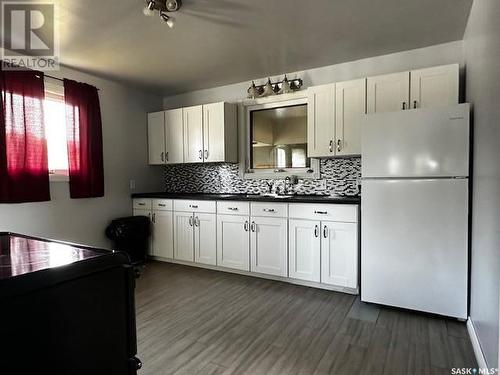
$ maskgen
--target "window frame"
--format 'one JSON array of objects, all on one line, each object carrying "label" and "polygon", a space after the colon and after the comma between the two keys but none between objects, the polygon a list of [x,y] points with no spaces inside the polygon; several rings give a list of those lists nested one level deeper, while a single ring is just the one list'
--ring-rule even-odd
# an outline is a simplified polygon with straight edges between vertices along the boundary
[{"label": "window frame", "polygon": [[[55,82],[45,80],[44,84],[45,84],[45,101],[47,98],[52,99],[59,100],[64,104],[64,85],[60,82],[55,83]],[[49,170],[49,182],[69,182],[69,170],[61,171],[63,170],[55,170],[53,171]]]}]

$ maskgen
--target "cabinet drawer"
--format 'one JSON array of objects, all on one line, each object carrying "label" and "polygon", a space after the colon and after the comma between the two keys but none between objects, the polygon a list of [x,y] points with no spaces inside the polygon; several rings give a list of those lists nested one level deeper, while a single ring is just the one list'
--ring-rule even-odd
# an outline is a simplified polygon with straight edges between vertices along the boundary
[{"label": "cabinet drawer", "polygon": [[216,201],[210,201],[188,200],[173,200],[174,211],[195,212],[216,213]]},{"label": "cabinet drawer", "polygon": [[173,201],[169,199],[153,199],[152,202],[152,206],[153,210],[158,211],[171,211],[173,208]]},{"label": "cabinet drawer", "polygon": [[150,210],[152,206],[151,199],[135,198],[137,199],[133,199],[133,208],[136,209]]},{"label": "cabinet drawer", "polygon": [[319,204],[289,204],[289,214],[290,218],[317,220],[329,221],[348,222],[352,222],[354,223],[358,221],[358,209],[357,205],[351,205]]},{"label": "cabinet drawer", "polygon": [[235,215],[250,216],[250,202],[232,201],[217,201],[217,214],[228,214]]},{"label": "cabinet drawer", "polygon": [[284,203],[260,202],[251,202],[251,216],[270,217],[287,217],[288,213],[288,204]]}]

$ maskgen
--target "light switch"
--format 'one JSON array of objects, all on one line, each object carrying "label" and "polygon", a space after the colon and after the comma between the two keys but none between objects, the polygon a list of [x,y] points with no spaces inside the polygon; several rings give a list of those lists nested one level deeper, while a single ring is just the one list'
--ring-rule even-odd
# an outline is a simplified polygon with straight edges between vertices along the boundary
[{"label": "light switch", "polygon": [[131,179],[129,183],[130,189],[133,190],[136,188],[136,181],[135,179]]}]

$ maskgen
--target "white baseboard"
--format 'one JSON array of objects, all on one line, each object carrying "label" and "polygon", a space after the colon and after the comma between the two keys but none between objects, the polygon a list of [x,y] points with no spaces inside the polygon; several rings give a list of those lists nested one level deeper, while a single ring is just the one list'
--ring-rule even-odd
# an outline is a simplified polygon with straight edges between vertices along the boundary
[{"label": "white baseboard", "polygon": [[479,340],[471,318],[469,317],[467,321],[467,328],[468,332],[473,348],[477,363],[479,368],[488,368],[484,354],[481,348]]}]

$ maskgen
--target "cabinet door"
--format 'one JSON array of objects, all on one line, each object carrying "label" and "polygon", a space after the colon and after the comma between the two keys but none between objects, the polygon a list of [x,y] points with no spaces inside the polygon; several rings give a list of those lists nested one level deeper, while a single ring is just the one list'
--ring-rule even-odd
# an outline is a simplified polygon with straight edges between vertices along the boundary
[{"label": "cabinet door", "polygon": [[199,163],[203,162],[203,116],[202,105],[184,108],[183,109],[184,142],[184,162],[189,163]]},{"label": "cabinet door", "polygon": [[343,287],[356,288],[358,285],[358,227],[357,223],[322,222],[321,259],[321,282],[327,284]]},{"label": "cabinet door", "polygon": [[331,84],[308,88],[308,113],[307,126],[308,148],[307,152],[309,157],[334,156],[335,124],[335,84]]},{"label": "cabinet door", "polygon": [[174,212],[174,259],[194,262],[194,245],[193,214],[186,212]]},{"label": "cabinet door", "polygon": [[367,77],[367,113],[375,113],[397,111],[409,108],[409,96],[410,72],[400,72],[402,73],[397,73],[372,77]]},{"label": "cabinet door", "polygon": [[458,104],[459,100],[459,64],[449,65],[411,71],[411,108],[422,108],[446,106]]},{"label": "cabinet door", "polygon": [[221,103],[216,103],[205,105],[203,107],[203,129],[204,161],[213,162],[225,161],[224,149],[224,144],[225,136],[224,132],[225,128],[225,105],[222,101]]},{"label": "cabinet door", "polygon": [[170,259],[173,259],[173,221],[173,215],[172,211],[154,211],[152,218],[152,231],[151,235],[152,249],[152,255]]},{"label": "cabinet door", "polygon": [[320,221],[302,220],[291,219],[289,222],[289,277],[292,278],[316,282],[320,282],[321,258],[320,246],[321,244],[321,225]]},{"label": "cabinet door", "polygon": [[[151,215],[152,215],[150,210],[140,209],[135,209],[134,207],[133,212],[133,216],[145,216],[149,218],[151,221]],[[151,237],[150,240],[148,242],[147,255],[151,256],[155,255],[153,253]]]},{"label": "cabinet door", "polygon": [[216,214],[195,214],[194,221],[195,228],[194,232],[195,236],[194,242],[195,262],[212,265],[216,265]]},{"label": "cabinet door", "polygon": [[247,271],[251,270],[249,264],[250,255],[249,243],[250,239],[249,234],[249,217],[232,215],[217,215],[217,265],[224,267]]},{"label": "cabinet door", "polygon": [[288,245],[287,224],[288,220],[284,218],[251,217],[251,234],[250,245],[251,264],[250,271],[285,277],[288,275],[287,264],[287,255]]},{"label": "cabinet door", "polygon": [[165,160],[167,164],[181,163],[184,161],[183,146],[183,109],[176,109],[174,110],[165,111],[165,138],[166,151]]},{"label": "cabinet door", "polygon": [[165,150],[165,131],[164,112],[148,113],[148,145],[149,165],[155,165],[164,164]]},{"label": "cabinet door", "polygon": [[361,128],[360,124],[361,116],[366,113],[366,79],[360,79],[351,81],[336,83],[336,110],[335,133],[336,137],[335,152],[336,155],[346,155],[361,154]]}]

